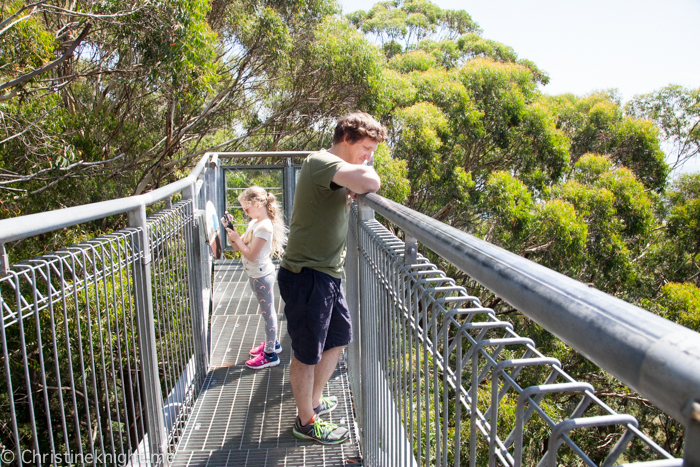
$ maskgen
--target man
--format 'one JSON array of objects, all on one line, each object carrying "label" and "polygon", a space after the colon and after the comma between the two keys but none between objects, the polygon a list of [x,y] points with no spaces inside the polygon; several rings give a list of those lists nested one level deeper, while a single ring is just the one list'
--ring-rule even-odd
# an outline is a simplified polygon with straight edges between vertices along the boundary
[{"label": "man", "polygon": [[288,331],[292,339],[293,356],[290,371],[290,380],[299,413],[292,432],[299,438],[312,439],[324,444],[336,444],[344,442],[348,436],[348,429],[321,420],[320,416],[335,409],[337,405],[337,397],[322,397],[323,389],[334,371],[344,347],[352,341],[351,320],[341,285],[341,276],[345,259],[350,197],[380,189],[380,179],[372,167],[362,164],[371,158],[378,145],[386,139],[386,129],[367,113],[355,112],[341,118],[337,123],[331,148],[308,155],[302,166],[297,183],[288,242],[278,275],[279,289],[285,304]]}]

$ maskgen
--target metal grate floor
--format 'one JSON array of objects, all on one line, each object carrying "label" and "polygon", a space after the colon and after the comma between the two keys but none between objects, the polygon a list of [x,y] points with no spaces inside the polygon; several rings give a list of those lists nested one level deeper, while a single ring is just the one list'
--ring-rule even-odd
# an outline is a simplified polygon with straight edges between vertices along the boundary
[{"label": "metal grate floor", "polygon": [[362,465],[345,363],[341,360],[327,387],[328,395],[333,394],[339,398],[339,407],[323,418],[351,429],[351,439],[342,445],[326,446],[294,437],[291,430],[296,414],[296,408],[289,380],[289,366],[291,359],[291,342],[286,330],[286,323],[277,288],[275,294],[282,349],[280,365],[262,370],[252,370],[245,366],[249,350],[264,340],[264,321],[258,311],[258,304],[248,284],[248,280],[239,261],[224,260],[215,265],[213,301],[214,310],[211,319],[211,348],[210,369],[176,452],[172,466],[236,466],[257,467],[280,466],[298,467],[307,466],[326,466],[341,467]]}]

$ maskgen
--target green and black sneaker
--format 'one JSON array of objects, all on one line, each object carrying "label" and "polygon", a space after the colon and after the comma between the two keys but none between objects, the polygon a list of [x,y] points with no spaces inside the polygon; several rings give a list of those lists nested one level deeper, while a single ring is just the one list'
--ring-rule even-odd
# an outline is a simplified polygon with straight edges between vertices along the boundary
[{"label": "green and black sneaker", "polygon": [[338,400],[336,396],[332,396],[328,397],[322,396],[319,406],[315,407],[314,411],[318,416],[328,413],[332,411],[336,408],[338,404]]},{"label": "green and black sneaker", "polygon": [[298,438],[314,440],[322,444],[340,444],[346,441],[349,435],[349,430],[334,424],[322,421],[315,413],[308,425],[302,425],[298,415],[297,417],[292,432]]}]

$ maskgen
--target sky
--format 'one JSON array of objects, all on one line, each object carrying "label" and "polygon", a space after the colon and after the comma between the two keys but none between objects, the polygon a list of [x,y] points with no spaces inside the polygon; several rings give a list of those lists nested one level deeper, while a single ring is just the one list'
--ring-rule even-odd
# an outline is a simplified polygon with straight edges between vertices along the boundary
[{"label": "sky", "polygon": [[[461,9],[467,11],[483,30],[483,37],[497,41],[512,47],[519,57],[531,60],[551,77],[549,84],[540,88],[546,94],[572,93],[584,95],[597,90],[617,88],[624,103],[635,95],[648,93],[670,84],[677,84],[690,88],[700,88],[700,0],[437,0],[431,0],[443,9]],[[376,2],[372,0],[340,0],[344,13],[370,9]],[[686,164],[684,171],[700,171],[700,159],[692,165]]]}]

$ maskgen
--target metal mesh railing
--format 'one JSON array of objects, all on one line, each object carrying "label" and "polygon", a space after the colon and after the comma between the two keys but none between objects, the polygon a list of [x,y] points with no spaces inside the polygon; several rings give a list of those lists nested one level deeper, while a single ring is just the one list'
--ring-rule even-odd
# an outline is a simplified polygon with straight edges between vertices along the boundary
[{"label": "metal mesh railing", "polygon": [[113,463],[126,460],[136,448],[146,432],[143,415],[140,348],[138,344],[138,329],[134,320],[133,268],[139,257],[137,242],[138,231],[133,229],[118,232],[13,266],[8,275],[0,279],[0,299],[3,321],[1,335],[4,377],[0,381],[2,431],[0,437],[5,449],[3,461],[41,465],[53,463],[52,453],[72,453],[75,457],[99,459]]},{"label": "metal mesh railing", "polygon": [[160,384],[164,403],[164,420],[169,433],[169,443],[173,451],[176,446],[205,376],[204,372],[196,372],[197,368],[206,368],[206,362],[202,360],[198,366],[195,359],[204,357],[196,352],[196,324],[193,319],[192,300],[190,296],[189,283],[188,258],[192,258],[192,226],[194,222],[191,202],[181,202],[169,209],[148,218],[152,261],[153,306],[154,320],[156,324],[156,345]]},{"label": "metal mesh railing", "polygon": [[[624,461],[626,448],[644,449],[657,466],[682,465],[682,459],[675,459],[637,428],[637,421],[630,415],[618,414],[598,398],[591,384],[577,382],[563,370],[560,362],[539,352],[534,342],[517,334],[510,323],[497,318],[496,314],[415,251],[415,243],[408,246],[375,220],[367,219],[358,224],[356,218],[351,225],[349,248],[357,247],[359,256],[358,286],[361,315],[361,334],[350,354],[358,364],[350,367],[353,385],[362,388],[360,408],[365,463],[369,466],[488,465],[518,466],[527,465],[614,465]],[[596,444],[598,458],[601,444],[607,452],[602,461],[595,462],[584,449],[592,437],[602,433],[608,437]],[[354,285],[348,284],[349,294],[356,293]]]},{"label": "metal mesh railing", "polygon": [[[145,276],[141,268],[146,258],[142,247],[143,231],[139,228],[124,229],[66,249],[14,265],[0,281],[2,368],[3,376],[0,380],[0,440],[4,464],[150,465],[162,461],[149,446],[148,431],[149,391],[154,390],[144,375],[143,343],[155,347],[162,400],[163,427],[150,427],[152,431],[163,430],[170,452],[174,451],[205,375],[207,358],[201,350],[201,320],[195,318],[198,307],[192,293],[194,269],[203,267],[192,250],[200,244],[194,240],[193,202],[189,199],[148,218],[151,289],[147,295]],[[152,300],[155,342],[151,340],[137,311],[139,301]]]}]

